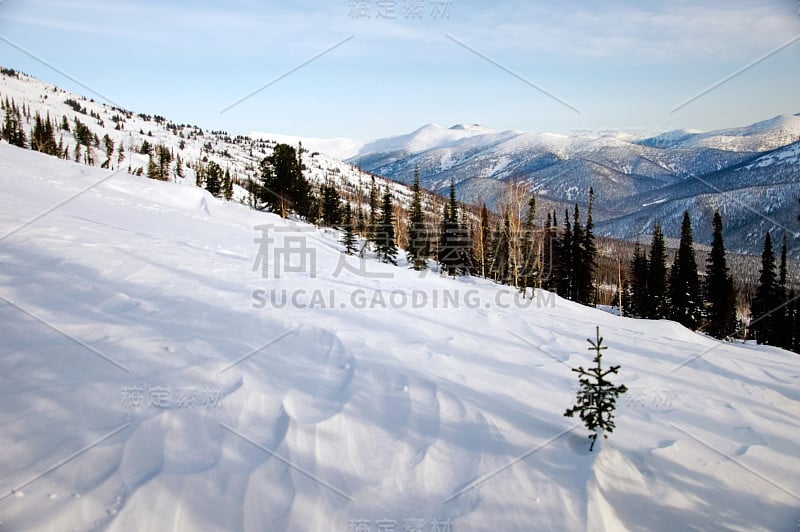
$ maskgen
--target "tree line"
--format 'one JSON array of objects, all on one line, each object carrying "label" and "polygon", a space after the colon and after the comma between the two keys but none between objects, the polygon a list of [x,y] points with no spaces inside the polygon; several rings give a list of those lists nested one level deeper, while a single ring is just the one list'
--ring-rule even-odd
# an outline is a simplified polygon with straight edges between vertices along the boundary
[{"label": "tree line", "polygon": [[[389,185],[381,192],[373,180],[366,198],[345,199],[330,179],[315,190],[303,177],[302,149],[277,143],[272,154],[262,161],[257,193],[259,206],[286,216],[292,211],[313,223],[341,229],[346,253],[363,255],[370,248],[381,261],[396,264],[398,236],[404,237],[408,267],[418,270],[428,269],[432,260],[443,275],[475,275],[516,287],[525,297],[531,287],[554,291],[564,298],[590,306],[596,303],[598,288],[595,273],[598,255],[593,223],[594,192],[590,189],[586,216],[582,216],[578,203],[560,215],[554,210],[546,211],[543,224],[537,224],[537,198],[521,183],[510,183],[496,214],[489,211],[484,203],[476,212],[457,201],[453,182],[440,211],[424,204],[418,169],[414,173],[408,209],[395,206]],[[751,325],[748,331],[736,313],[737,292],[724,247],[722,215],[716,210],[713,219],[713,241],[702,272],[695,252],[690,214],[686,210],[682,219],[680,243],[670,265],[661,224],[655,221],[649,251],[637,240],[631,262],[620,265],[618,290],[615,303],[626,316],[649,319],[669,319],[722,340],[748,336],[760,342],[798,351],[800,310],[793,290],[787,287],[785,239],[778,267],[771,255],[771,240],[767,234],[760,281],[751,305]],[[395,214],[398,210],[405,216],[402,224]]]},{"label": "tree line", "polygon": [[[424,202],[418,170],[414,172],[409,209],[396,204],[389,184],[381,191],[373,179],[366,198],[346,198],[331,179],[314,188],[304,176],[303,148],[277,143],[258,165],[258,180],[239,179],[214,161],[198,161],[194,166],[197,184],[219,198],[232,199],[234,182],[246,187],[252,206],[273,211],[285,217],[292,212],[312,223],[341,229],[346,252],[363,255],[370,248],[382,262],[397,264],[398,241],[404,241],[409,267],[424,271],[433,260],[442,274],[479,276],[516,287],[525,298],[530,288],[550,289],[565,298],[590,306],[597,302],[597,252],[592,215],[594,194],[591,188],[585,220],[577,203],[561,215],[549,209],[538,225],[536,197],[521,183],[510,182],[495,214],[484,205],[476,210],[457,202],[454,182],[440,208]],[[689,213],[685,211],[681,227],[681,240],[672,265],[667,267],[667,251],[661,226],[655,222],[649,252],[637,240],[631,261],[620,271],[615,303],[627,316],[650,319],[670,319],[720,339],[749,336],[759,342],[800,352],[800,312],[795,291],[788,283],[786,237],[777,264],[770,233],[766,234],[758,283],[750,302],[750,327],[746,329],[736,313],[737,290],[728,266],[722,235],[722,217],[716,211],[713,220],[713,240],[703,275],[698,272]],[[80,118],[53,120],[49,115],[31,114],[30,107],[5,97],[0,103],[5,115],[0,134],[7,143],[67,159],[71,157],[62,137],[56,140],[57,131],[71,133],[75,140],[72,159],[93,166],[97,151],[105,153],[104,168],[110,168],[115,159],[120,166],[126,155],[121,141],[116,145],[106,133],[101,140]],[[171,169],[180,178],[186,165],[172,149],[143,140],[138,152],[148,155],[147,177],[168,181]],[[23,124],[32,120],[34,125],[26,132]]]}]

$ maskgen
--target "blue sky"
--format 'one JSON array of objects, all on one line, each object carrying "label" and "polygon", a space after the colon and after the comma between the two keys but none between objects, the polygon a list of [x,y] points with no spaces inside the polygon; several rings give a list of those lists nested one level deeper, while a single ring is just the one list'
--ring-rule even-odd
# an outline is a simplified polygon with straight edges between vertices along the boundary
[{"label": "blue sky", "polygon": [[[344,0],[280,3],[237,0],[226,2],[151,0],[103,2],[51,0],[1,0],[0,35],[128,109],[162,115],[174,120],[239,134],[254,130],[322,137],[342,136],[366,139],[408,132],[426,123],[478,123],[497,129],[559,132],[617,130],[652,132],[680,128],[711,129],[743,125],[781,114],[800,113],[800,41],[788,47],[674,113],[671,109],[800,34],[800,4],[796,1],[571,1],[558,6],[534,1],[477,2],[464,0]],[[88,96],[90,92],[5,42],[0,42],[0,63]],[[351,35],[351,39],[226,112],[221,110]],[[531,83],[578,109],[579,113],[532,87]],[[485,58],[501,64],[529,82],[522,81]]]}]

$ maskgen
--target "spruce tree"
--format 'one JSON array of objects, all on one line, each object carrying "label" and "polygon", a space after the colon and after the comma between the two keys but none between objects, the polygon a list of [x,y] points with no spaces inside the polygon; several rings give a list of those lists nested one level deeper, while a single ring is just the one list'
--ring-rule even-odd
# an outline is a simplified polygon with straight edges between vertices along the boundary
[{"label": "spruce tree", "polygon": [[561,247],[560,232],[557,214],[554,208],[550,217],[551,225],[548,233],[546,237],[546,244],[549,256],[546,264],[549,269],[549,274],[546,280],[546,289],[553,291],[558,291],[560,275],[560,259],[562,255]]},{"label": "spruce tree", "polygon": [[4,123],[0,132],[0,136],[11,145],[24,148],[27,141],[25,133],[22,126],[22,119],[18,108],[12,100],[12,104],[6,106]]},{"label": "spruce tree", "polygon": [[581,291],[581,284],[586,275],[585,272],[586,265],[584,264],[585,250],[584,230],[580,218],[579,207],[577,202],[574,207],[572,230],[572,238],[571,267],[572,277],[571,275],[569,299],[582,303],[580,299]]},{"label": "spruce tree", "polygon": [[57,145],[55,139],[54,132],[54,128],[48,113],[44,120],[37,111],[34,118],[34,126],[30,136],[30,145],[31,149],[50,155],[58,155]]},{"label": "spruce tree", "polygon": [[573,252],[573,236],[572,227],[567,209],[565,209],[564,224],[564,228],[559,243],[557,292],[560,296],[570,299],[572,292],[572,285],[574,269]]},{"label": "spruce tree", "polygon": [[233,196],[233,181],[231,177],[230,172],[228,168],[226,168],[223,180],[222,186],[222,190],[223,196],[226,200],[230,201]]},{"label": "spruce tree", "polygon": [[650,302],[647,285],[649,274],[649,263],[646,252],[637,239],[635,244],[633,257],[630,266],[630,296],[627,311],[630,316],[640,318],[646,317],[650,314],[648,309]]},{"label": "spruce tree", "polygon": [[588,205],[586,226],[583,235],[583,245],[581,251],[580,262],[576,271],[577,276],[576,283],[576,301],[586,305],[593,305],[595,292],[593,279],[596,266],[596,259],[597,251],[595,243],[593,230],[594,226],[592,212],[593,210],[594,198],[593,188],[589,188],[589,205]]},{"label": "spruce tree", "polygon": [[647,290],[650,300],[647,306],[647,313],[645,317],[652,319],[660,319],[668,316],[667,270],[666,263],[666,250],[664,238],[660,222],[656,222],[653,233],[648,264]]},{"label": "spruce tree", "polygon": [[352,256],[356,250],[356,240],[353,228],[353,224],[352,209],[350,203],[346,202],[344,207],[343,224],[343,229],[344,229],[341,242],[345,247],[345,253]]},{"label": "spruce tree", "polygon": [[688,211],[684,211],[679,247],[670,272],[669,294],[670,298],[670,318],[690,329],[695,330],[702,321],[702,304],[700,292],[700,286],[693,243],[693,238],[690,217]]},{"label": "spruce tree", "polygon": [[378,227],[380,218],[379,209],[378,189],[375,182],[375,178],[371,176],[371,180],[369,194],[369,207],[370,211],[367,223],[367,240],[373,243],[377,250],[377,244],[376,240]]},{"label": "spruce tree", "polygon": [[408,230],[407,261],[412,269],[419,270],[424,270],[426,267],[426,260],[430,252],[430,245],[422,207],[422,198],[419,180],[419,170],[415,167],[414,174],[414,178],[412,186],[412,199],[409,213]]},{"label": "spruce tree", "polygon": [[736,313],[735,309],[736,297],[733,281],[728,269],[722,233],[723,229],[723,222],[718,209],[713,216],[713,233],[711,250],[707,260],[706,269],[706,277],[704,291],[707,309],[707,321],[706,331],[712,336],[719,339],[725,339],[731,337],[736,331]]},{"label": "spruce tree", "polygon": [[152,155],[148,155],[147,178],[158,180],[160,179],[160,175],[158,166]]},{"label": "spruce tree", "polygon": [[387,263],[396,264],[397,247],[395,241],[393,205],[390,189],[387,183],[382,200],[381,213],[376,236],[376,251],[378,256],[382,262]]},{"label": "spruce tree", "polygon": [[775,270],[775,260],[770,233],[767,231],[762,254],[761,269],[759,281],[750,309],[751,320],[750,325],[750,335],[760,344],[775,345],[774,315],[775,309],[778,305],[777,290],[777,280]]},{"label": "spruce tree", "polygon": [[[183,168],[183,161],[178,153],[175,158],[175,162],[174,171],[177,178],[184,178],[185,174]],[[122,152],[120,152],[120,156],[122,156]]]},{"label": "spruce tree", "polygon": [[214,161],[210,161],[206,167],[205,172],[205,180],[206,190],[215,197],[220,197],[222,192],[223,178],[223,173],[221,167]]},{"label": "spruce tree", "polygon": [[589,451],[591,452],[598,436],[602,434],[605,439],[615,429],[614,414],[618,397],[627,391],[627,387],[623,385],[616,386],[608,380],[609,376],[618,373],[620,365],[612,366],[604,370],[602,366],[602,351],[608,348],[602,345],[603,338],[599,334],[599,327],[596,327],[596,340],[587,339],[591,346],[589,350],[595,352],[594,365],[587,370],[580,366],[571,370],[578,373],[580,386],[576,399],[576,405],[566,410],[563,416],[572,417],[577,414],[591,433],[588,437],[591,441]]},{"label": "spruce tree", "polygon": [[439,241],[438,259],[444,273],[454,276],[469,273],[470,269],[469,260],[469,241],[466,229],[460,222],[454,184],[451,180],[449,203],[445,207]]},{"label": "spruce tree", "polygon": [[260,200],[264,206],[269,208],[284,217],[292,210],[300,216],[307,217],[311,214],[311,201],[310,186],[303,175],[302,159],[293,146],[281,143],[275,146],[272,154],[261,161],[260,165],[261,175]]},{"label": "spruce tree", "polygon": [[545,224],[542,233],[541,244],[542,248],[541,267],[539,274],[540,284],[543,289],[550,290],[550,281],[552,273],[552,262],[553,256],[552,233],[553,229],[551,212],[547,212]]},{"label": "spruce tree", "polygon": [[333,228],[341,223],[342,215],[341,199],[338,191],[331,181],[328,181],[321,186],[322,223]]}]

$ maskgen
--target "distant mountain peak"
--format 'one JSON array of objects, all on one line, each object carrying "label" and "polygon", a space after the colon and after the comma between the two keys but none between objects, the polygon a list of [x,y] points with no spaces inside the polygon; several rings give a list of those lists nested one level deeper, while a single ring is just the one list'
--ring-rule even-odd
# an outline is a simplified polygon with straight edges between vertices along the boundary
[{"label": "distant mountain peak", "polygon": [[462,123],[460,124],[456,124],[450,127],[449,130],[464,131],[484,133],[495,133],[497,130],[476,123],[466,124]]}]

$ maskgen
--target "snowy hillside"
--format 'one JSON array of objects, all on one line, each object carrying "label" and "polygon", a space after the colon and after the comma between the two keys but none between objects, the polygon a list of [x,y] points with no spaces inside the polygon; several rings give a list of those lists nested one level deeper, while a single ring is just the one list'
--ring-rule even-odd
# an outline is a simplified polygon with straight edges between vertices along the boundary
[{"label": "snowy hillside", "polygon": [[[205,131],[196,125],[176,124],[163,117],[128,111],[100,102],[87,99],[23,74],[16,76],[1,74],[0,79],[0,98],[12,100],[19,106],[27,106],[31,117],[38,112],[43,118],[48,116],[59,126],[64,116],[70,125],[77,119],[86,125],[99,139],[107,134],[114,143],[115,151],[110,157],[110,168],[121,167],[132,172],[140,170],[146,173],[149,156],[140,149],[144,141],[151,146],[164,145],[182,161],[183,177],[177,175],[172,164],[170,174],[172,182],[195,183],[195,169],[199,163],[215,162],[241,182],[258,176],[258,163],[269,154],[277,141],[297,145],[300,139],[283,135],[266,135],[256,138],[241,136],[232,137],[226,132]],[[331,180],[342,188],[366,190],[374,176],[364,172],[311,146],[304,146],[307,151],[303,159],[306,169],[305,175],[310,182],[319,184]],[[388,184],[397,200],[404,201],[410,193],[408,187],[378,177],[377,184],[382,187]],[[56,133],[56,140],[61,141],[71,158],[76,143],[72,132],[60,129]],[[102,143],[93,152],[97,166],[108,157]],[[245,202],[247,194],[243,187],[235,186],[234,199]],[[122,161],[118,162],[117,151],[121,145],[124,153]],[[33,121],[30,117],[23,126],[27,131],[32,127]]]},{"label": "snowy hillside", "polygon": [[[667,321],[651,322],[622,318],[538,292],[534,301],[517,299],[511,288],[472,278],[456,280],[344,256],[335,235],[214,198],[199,188],[80,165],[0,143],[0,405],[0,529],[5,530],[625,530],[795,530],[800,516],[800,357],[781,350],[748,344],[722,344]],[[585,429],[561,415],[573,402],[577,381],[570,368],[592,361],[586,341],[598,325],[608,347],[604,361],[622,366],[618,379],[629,387],[617,412],[617,431],[590,455]]]}]

